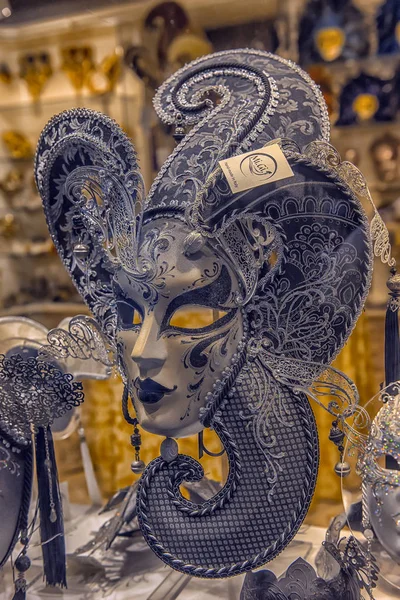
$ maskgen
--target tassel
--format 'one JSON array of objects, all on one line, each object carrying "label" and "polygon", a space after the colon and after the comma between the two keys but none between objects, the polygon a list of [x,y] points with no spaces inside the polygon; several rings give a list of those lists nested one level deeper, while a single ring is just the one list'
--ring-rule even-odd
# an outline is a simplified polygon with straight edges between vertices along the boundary
[{"label": "tassel", "polygon": [[391,269],[391,276],[387,282],[387,287],[390,289],[389,294],[390,298],[388,302],[385,323],[385,384],[386,386],[400,379],[400,345],[398,315],[400,298],[400,275],[397,275],[395,269]]},{"label": "tassel", "polygon": [[18,578],[15,582],[15,593],[12,599],[13,600],[26,600],[26,580],[22,577],[18,577]]},{"label": "tassel", "polygon": [[[400,380],[400,344],[398,316],[400,297],[400,275],[396,274],[396,268],[391,268],[391,276],[387,282],[387,286],[389,290],[389,299],[387,307],[385,323],[385,386]],[[398,469],[396,460],[389,456],[386,459],[386,468],[391,469]]]},{"label": "tassel", "polygon": [[25,451],[25,468],[24,491],[23,500],[21,508],[20,529],[20,541],[23,546],[23,549],[15,561],[14,566],[19,575],[14,581],[15,593],[12,600],[26,600],[26,593],[27,583],[25,575],[31,565],[31,561],[27,554],[27,551],[30,540],[28,533],[28,528],[29,510],[31,498],[33,452],[30,445]]},{"label": "tassel", "polygon": [[59,489],[57,469],[55,458],[54,447],[51,431],[49,427],[45,429],[40,427],[36,439],[36,463],[38,486],[38,494],[40,517],[40,530],[44,568],[44,577],[48,585],[58,585],[66,588],[66,556],[61,498]]}]

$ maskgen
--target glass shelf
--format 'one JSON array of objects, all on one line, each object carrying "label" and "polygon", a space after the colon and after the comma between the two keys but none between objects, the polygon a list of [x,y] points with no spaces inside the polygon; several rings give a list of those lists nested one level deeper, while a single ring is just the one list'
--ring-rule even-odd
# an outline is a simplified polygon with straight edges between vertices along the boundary
[{"label": "glass shelf", "polygon": [[340,59],[330,62],[326,62],[322,61],[305,64],[298,63],[306,71],[312,67],[325,68],[335,74],[343,75],[343,70],[347,71],[369,69],[373,69],[382,65],[385,72],[397,68],[399,61],[400,53],[395,54],[379,55],[362,57],[358,58]]},{"label": "glass shelf", "polygon": [[75,96],[67,96],[59,98],[41,100],[34,102],[25,101],[18,103],[0,105],[0,114],[5,113],[21,111],[28,111],[39,116],[43,109],[54,107],[79,108],[85,108],[96,103],[99,107],[108,105],[113,102],[135,102],[139,98],[135,95],[123,94],[117,94],[112,92],[105,94],[98,94]]},{"label": "glass shelf", "polygon": [[12,165],[13,168],[17,168],[19,166],[23,167],[29,165],[27,166],[31,165],[34,159],[34,158],[33,154],[31,157],[27,158],[20,159],[14,158],[10,156],[0,156],[0,164],[8,164]]},{"label": "glass shelf", "polygon": [[352,133],[352,136],[355,132],[360,133],[367,133],[374,129],[377,134],[380,130],[391,129],[400,129],[400,120],[394,120],[392,121],[370,121],[356,124],[348,125],[331,125],[331,132],[333,138],[335,133],[342,135],[346,132]]}]

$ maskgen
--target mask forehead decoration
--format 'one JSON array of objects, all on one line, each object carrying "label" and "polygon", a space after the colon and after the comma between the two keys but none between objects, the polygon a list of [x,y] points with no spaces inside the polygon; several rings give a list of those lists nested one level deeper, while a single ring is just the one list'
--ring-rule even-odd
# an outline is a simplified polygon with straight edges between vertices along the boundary
[{"label": "mask forehead decoration", "polygon": [[[400,485],[400,385],[398,382],[388,387],[384,393],[384,399],[385,403],[373,421],[366,448],[361,461],[361,467],[365,480],[369,483],[373,485],[377,493],[388,492],[392,486],[396,487]],[[380,459],[388,455],[392,456],[399,464],[399,470],[382,468]]]},{"label": "mask forehead decoration", "polygon": [[[298,66],[270,54],[248,49],[207,56],[179,70],[158,91],[154,105],[162,120],[187,132],[162,168],[144,201],[132,148],[121,130],[105,116],[81,108],[58,115],[47,125],[38,144],[36,174],[52,238],[73,279],[117,355],[126,390],[123,403],[126,416],[137,429],[137,420],[126,411],[129,392],[143,428],[168,437],[178,437],[214,427],[229,458],[229,475],[223,490],[202,504],[191,503],[180,495],[179,485],[203,478],[202,468],[194,458],[178,454],[174,440],[163,442],[161,456],[147,466],[138,487],[138,516],[143,535],[155,553],[171,567],[199,577],[227,577],[256,568],[272,559],[290,542],[304,519],[312,497],[318,468],[318,438],[314,417],[306,393],[322,404],[331,395],[327,408],[346,429],[346,417],[357,413],[355,384],[328,366],[345,343],[363,307],[370,283],[372,267],[372,237],[381,260],[390,261],[390,248],[383,223],[376,218],[373,234],[356,193],[365,196],[365,182],[358,170],[349,163],[342,163],[328,142],[329,126],[325,105],[318,89]],[[277,139],[294,176],[232,194],[219,165],[221,160],[264,146]],[[181,321],[181,309],[201,311],[203,321],[191,326]],[[121,243],[112,236],[120,219]],[[110,171],[115,175],[111,188],[106,184]],[[135,429],[133,446],[137,446],[140,437]]]}]

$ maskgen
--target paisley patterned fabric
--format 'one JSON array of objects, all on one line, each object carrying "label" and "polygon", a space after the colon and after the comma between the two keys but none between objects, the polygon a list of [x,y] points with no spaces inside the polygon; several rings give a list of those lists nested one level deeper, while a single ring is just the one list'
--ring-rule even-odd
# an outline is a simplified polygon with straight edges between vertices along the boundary
[{"label": "paisley patterned fabric", "polygon": [[[115,325],[115,305],[111,288],[111,277],[120,258],[127,250],[125,243],[128,238],[130,244],[136,237],[141,212],[140,205],[136,206],[142,192],[142,181],[137,169],[136,155],[129,141],[110,118],[90,111],[77,109],[54,117],[42,132],[39,151],[36,158],[35,175],[38,188],[43,196],[51,201],[45,203],[45,213],[55,245],[76,286],[111,342]],[[86,249],[89,255],[90,269],[85,271],[85,256],[70,251],[78,243]],[[105,202],[99,206],[95,200],[101,196]],[[103,251],[102,241],[109,252]],[[107,200],[103,194],[107,187]]]},{"label": "paisley patterned fabric", "polygon": [[[167,124],[175,124],[180,114],[184,124],[194,125],[190,132],[166,161],[151,188],[146,201],[146,208],[188,206],[193,202],[193,198],[223,158],[260,147],[276,138],[289,138],[295,140],[299,147],[304,148],[311,140],[329,140],[329,120],[325,103],[319,89],[309,76],[296,65],[277,56],[255,50],[221,52],[198,60],[177,72],[160,87],[154,99],[154,106],[160,118]],[[213,94],[220,99],[216,109],[206,94]]]},{"label": "paisley patterned fabric", "polygon": [[[139,520],[144,537],[157,555],[173,568],[200,577],[227,577],[255,568],[272,559],[290,542],[304,518],[312,497],[318,468],[318,437],[313,414],[305,393],[311,388],[313,398],[326,392],[326,381],[336,400],[327,407],[332,414],[340,413],[355,393],[354,385],[335,371],[325,371],[347,339],[361,311],[370,285],[372,261],[368,221],[355,194],[330,166],[314,160],[307,148],[314,142],[326,143],[329,133],[327,113],[319,90],[296,65],[267,53],[245,50],[219,53],[191,63],[168,80],[157,93],[154,106],[162,119],[187,133],[158,174],[146,199],[142,195],[141,179],[130,144],[118,126],[102,115],[81,108],[56,116],[43,131],[37,150],[36,177],[53,240],[67,268],[112,346],[116,348],[116,276],[144,277],[137,256],[142,224],[148,227],[155,218],[169,223],[184,222],[196,237],[210,245],[237,275],[241,287],[236,299],[243,322],[243,334],[228,365],[214,384],[198,414],[202,425],[214,428],[227,452],[230,467],[227,482],[218,494],[201,505],[192,504],[179,493],[180,483],[202,478],[201,464],[184,454],[170,461],[160,457],[149,464],[141,479],[137,496]],[[218,165],[221,160],[262,146],[278,138],[294,177],[232,195]]]}]

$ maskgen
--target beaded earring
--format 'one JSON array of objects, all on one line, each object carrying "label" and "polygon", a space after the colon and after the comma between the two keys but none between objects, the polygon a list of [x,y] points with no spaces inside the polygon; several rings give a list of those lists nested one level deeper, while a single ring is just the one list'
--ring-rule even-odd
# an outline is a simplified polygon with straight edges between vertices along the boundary
[{"label": "beaded earring", "polygon": [[329,435],[329,440],[333,442],[337,447],[340,453],[340,461],[336,463],[334,468],[335,472],[338,476],[342,478],[347,477],[350,473],[351,469],[349,464],[343,461],[343,457],[344,447],[343,442],[345,437],[345,433],[339,426],[339,422],[336,418],[332,423],[332,426]]},{"label": "beaded earring", "polygon": [[122,409],[125,420],[130,424],[133,425],[134,429],[130,439],[131,443],[135,450],[135,458],[131,464],[131,469],[133,473],[137,474],[141,474],[144,470],[146,465],[145,465],[144,461],[140,459],[141,435],[138,426],[139,423],[137,418],[130,415],[129,410],[129,392],[128,387],[129,386],[125,385],[122,398]]}]

